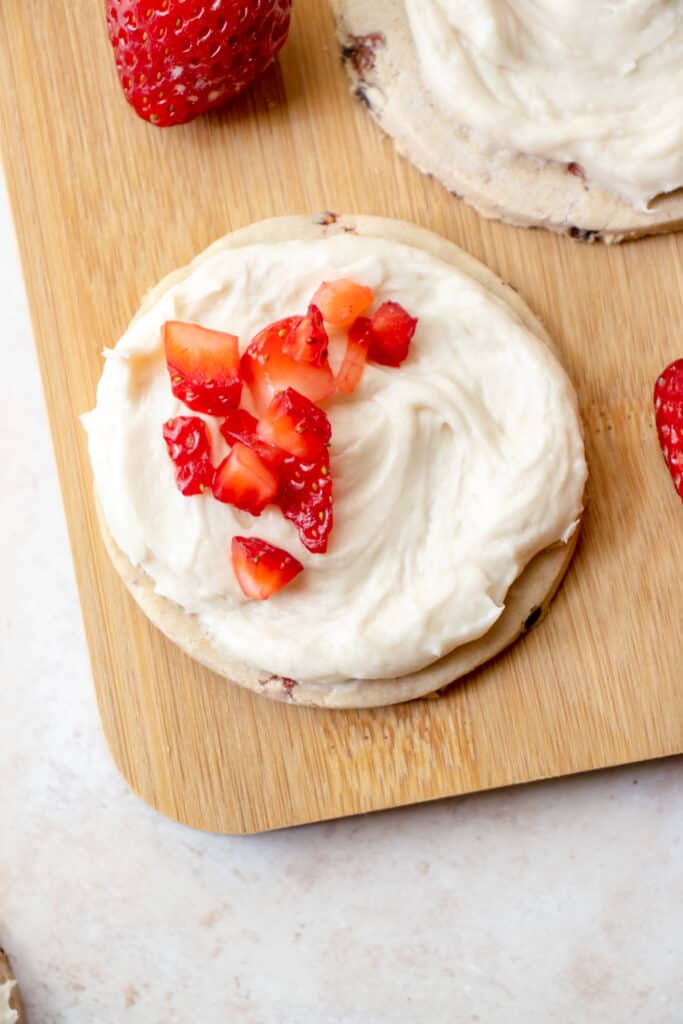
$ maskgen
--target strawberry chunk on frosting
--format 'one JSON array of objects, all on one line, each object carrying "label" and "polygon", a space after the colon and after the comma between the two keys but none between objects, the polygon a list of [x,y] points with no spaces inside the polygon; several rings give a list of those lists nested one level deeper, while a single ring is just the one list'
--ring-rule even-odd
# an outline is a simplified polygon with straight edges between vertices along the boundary
[{"label": "strawberry chunk on frosting", "polygon": [[241,589],[245,596],[253,600],[266,600],[282,589],[304,570],[302,564],[287,552],[260,539],[236,536],[231,542],[231,555],[234,572]]},{"label": "strawberry chunk on frosting", "polygon": [[163,339],[166,358],[173,394],[191,409],[211,415],[220,415],[228,409],[239,405],[242,388],[242,382],[239,371],[239,353],[237,336],[226,333],[207,329],[197,324],[169,321],[163,327]]},{"label": "strawberry chunk on frosting", "polygon": [[[334,522],[332,473],[328,448],[333,432],[327,413],[318,404],[337,391],[350,395],[360,382],[368,360],[396,368],[406,359],[417,323],[397,301],[382,303],[372,316],[363,315],[375,301],[372,290],[349,279],[322,282],[304,316],[286,317],[267,326],[255,336],[240,359],[237,336],[191,323],[169,321],[163,325],[163,342],[173,394],[192,409],[220,418],[219,430],[231,450],[216,468],[212,461],[211,435],[207,423],[199,417],[177,417],[164,425],[163,435],[176,471],[177,486],[187,496],[210,490],[216,500],[258,517],[272,503],[296,526],[301,542],[310,553],[325,554]],[[235,538],[232,549],[232,564],[244,595],[262,601],[278,591],[302,570],[302,565],[285,551],[258,540]],[[346,348],[336,379],[330,367],[325,322],[347,331]],[[257,416],[239,404],[245,383]]]}]

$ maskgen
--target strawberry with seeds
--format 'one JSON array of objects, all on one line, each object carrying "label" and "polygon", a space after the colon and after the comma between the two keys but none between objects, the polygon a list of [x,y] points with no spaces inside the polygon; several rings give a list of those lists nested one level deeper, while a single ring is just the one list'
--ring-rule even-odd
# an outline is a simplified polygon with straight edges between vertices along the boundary
[{"label": "strawberry with seeds", "polygon": [[290,387],[276,395],[263,418],[257,424],[258,435],[268,443],[302,459],[313,459],[321,454],[331,437],[331,425],[326,413],[308,399]]},{"label": "strawberry with seeds", "polygon": [[169,321],[163,325],[163,339],[167,365],[171,381],[173,394],[191,409],[211,415],[223,415],[226,411],[239,405],[242,388],[238,342],[237,337],[223,332],[210,330],[193,323]]},{"label": "strawberry with seeds", "polygon": [[163,427],[163,435],[169,455],[174,464],[176,472],[176,482],[181,493],[187,496],[197,495],[213,486],[214,468],[211,461],[211,440],[209,431],[205,421],[198,417],[177,417],[166,422]]},{"label": "strawberry with seeds", "polygon": [[669,365],[658,378],[654,391],[655,416],[658,435],[665,461],[673,480],[676,491],[683,501],[683,357]]},{"label": "strawberry with seeds", "polygon": [[374,298],[372,290],[365,286],[360,285],[348,279],[340,279],[328,282],[323,282],[316,292],[312,301],[320,310],[325,321],[335,326],[342,327],[348,327],[362,314],[367,310],[372,303]]},{"label": "strawberry with seeds", "polygon": [[333,499],[329,452],[325,447],[320,456],[312,461],[299,459],[295,456],[289,456],[283,462],[279,471],[279,486],[276,500],[284,516],[297,527],[301,541],[310,552],[320,554],[327,552],[329,538],[333,525]]},{"label": "strawberry with seeds", "polygon": [[299,361],[284,352],[284,344],[293,326],[298,326],[301,318],[291,317],[273,323],[257,334],[242,356],[240,366],[242,378],[250,390],[258,416],[263,416],[277,393],[291,387],[313,402],[320,402],[335,392],[335,381],[326,356],[321,365]]},{"label": "strawberry with seeds", "polygon": [[259,517],[266,506],[274,500],[278,489],[278,474],[260,456],[257,452],[238,441],[214,473],[213,494],[216,499]]},{"label": "strawberry with seeds", "polygon": [[327,364],[328,354],[328,337],[324,327],[322,313],[316,305],[310,304],[306,316],[298,318],[298,323],[293,323],[283,340],[283,352],[298,362],[309,363],[319,367]]},{"label": "strawberry with seeds", "polygon": [[287,552],[258,538],[234,537],[231,544],[231,555],[234,572],[241,589],[246,597],[256,600],[266,600],[279,591],[294,579],[303,569],[302,564]]},{"label": "strawberry with seeds", "polygon": [[399,367],[407,357],[410,345],[418,323],[417,319],[410,316],[398,302],[389,301],[382,304],[373,315],[371,320],[372,336],[368,356],[373,362],[392,367]]},{"label": "strawberry with seeds", "polygon": [[169,126],[189,121],[235,97],[251,84],[273,60],[288,36],[292,0],[213,0],[202,3],[187,3],[183,0],[106,0],[107,27],[115,55],[117,71],[127,100],[142,118],[159,126]]},{"label": "strawberry with seeds", "polygon": [[245,409],[240,408],[228,412],[220,428],[221,433],[230,446],[239,442],[254,450],[267,465],[276,470],[287,454],[284,451],[263,439],[258,432],[258,420]]}]

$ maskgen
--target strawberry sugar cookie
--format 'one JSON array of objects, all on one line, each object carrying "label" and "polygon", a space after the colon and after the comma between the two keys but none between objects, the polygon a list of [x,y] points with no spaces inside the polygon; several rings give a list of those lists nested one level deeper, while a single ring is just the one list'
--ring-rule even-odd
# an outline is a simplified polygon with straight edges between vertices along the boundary
[{"label": "strawberry sugar cookie", "polygon": [[356,92],[406,157],[484,214],[524,226],[541,226],[581,240],[611,242],[680,228],[683,222],[683,3],[679,0],[632,0],[628,3],[595,4],[592,0],[559,3],[555,0],[520,0],[513,5],[495,0],[375,0],[332,0],[343,58]]},{"label": "strawberry sugar cookie", "polygon": [[498,653],[542,617],[571,559],[582,514],[586,469],[581,425],[574,390],[552,351],[546,333],[516,293],[446,239],[400,221],[332,215],[267,220],[227,236],[155,287],[117,346],[107,351],[95,409],[84,416],[101,527],[113,563],[142,609],[161,630],[194,658],[231,680],[269,697],[326,707],[380,706],[423,696],[448,684]]}]

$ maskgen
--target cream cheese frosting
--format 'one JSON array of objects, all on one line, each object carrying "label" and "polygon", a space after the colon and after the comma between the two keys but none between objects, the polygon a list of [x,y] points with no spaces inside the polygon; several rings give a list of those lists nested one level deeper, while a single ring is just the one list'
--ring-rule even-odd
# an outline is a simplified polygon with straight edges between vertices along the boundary
[{"label": "cream cheese frosting", "polygon": [[[487,632],[502,613],[508,588],[536,553],[571,536],[581,512],[586,469],[581,428],[573,388],[550,350],[529,331],[513,310],[470,276],[421,250],[374,237],[340,234],[324,238],[213,250],[136,319],[106,359],[94,411],[84,416],[98,497],[113,538],[130,561],[150,574],[158,593],[196,615],[214,642],[234,659],[294,680],[341,682],[347,679],[389,678],[416,671]],[[188,499],[178,492],[160,429],[165,419],[189,412],[171,394],[161,343],[161,326],[168,319],[190,320],[239,335],[242,350],[265,324],[303,310],[321,280],[348,277],[373,287],[378,301],[397,300],[420,319],[408,360],[399,370],[368,364],[357,391],[324,402],[331,421],[335,523],[327,555],[309,554],[300,542],[295,527],[271,506],[258,519],[205,495]],[[260,537],[291,552],[306,570],[284,590],[266,602],[247,602],[235,581],[228,554],[234,534]],[[214,421],[209,418],[217,459],[228,452]],[[338,365],[344,343],[332,337],[330,362]]]},{"label": "cream cheese frosting", "polygon": [[492,151],[513,152],[582,166],[589,180],[624,197],[633,206],[644,209],[655,196],[683,187],[683,0],[617,0],[597,3],[589,0],[404,0],[418,55],[421,77],[436,106],[457,125],[469,128],[474,138]]}]

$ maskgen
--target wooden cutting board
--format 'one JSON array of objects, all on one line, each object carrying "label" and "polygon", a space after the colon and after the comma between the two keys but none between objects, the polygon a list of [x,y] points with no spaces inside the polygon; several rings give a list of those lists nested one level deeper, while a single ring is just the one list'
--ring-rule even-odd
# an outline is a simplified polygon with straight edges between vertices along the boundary
[{"label": "wooden cutting board", "polygon": [[[3,149],[6,175],[13,205],[103,725],[114,758],[133,789],[162,812],[198,828],[227,832],[253,832],[682,752],[683,511],[662,462],[653,427],[650,390],[661,367],[683,353],[683,236],[652,239],[609,249],[484,221],[400,158],[351,95],[337,55],[331,16],[323,0],[298,0],[290,40],[280,60],[246,98],[189,126],[160,131],[139,121],[120,96],[105,31],[103,4],[88,0],[53,5],[40,0],[5,0],[0,21]],[[518,289],[552,332],[580,394],[592,477],[589,505],[577,558],[547,620],[517,646],[440,699],[366,712],[321,712],[274,704],[243,691],[193,664],[147,623],[110,567],[97,531],[84,435],[76,416],[93,405],[102,347],[116,341],[149,286],[219,236],[253,220],[280,214],[331,209],[399,217],[442,233],[482,260]]]}]

